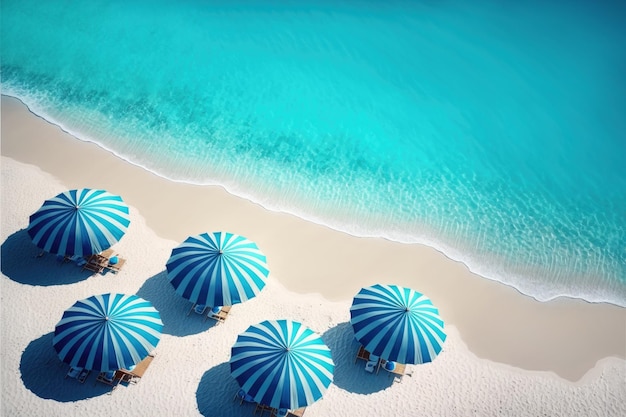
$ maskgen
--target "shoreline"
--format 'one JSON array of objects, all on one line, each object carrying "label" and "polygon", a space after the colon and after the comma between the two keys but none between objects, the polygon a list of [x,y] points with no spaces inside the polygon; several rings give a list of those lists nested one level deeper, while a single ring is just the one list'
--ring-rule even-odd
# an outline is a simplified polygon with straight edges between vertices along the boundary
[{"label": "shoreline", "polygon": [[[551,288],[548,293],[539,295],[532,292],[533,284],[526,288],[526,282],[534,282],[534,276],[541,277],[539,269],[529,276],[520,275],[511,280],[509,274],[508,278],[504,278],[498,273],[490,274],[491,269],[480,263],[472,263],[472,257],[465,256],[457,249],[448,246],[442,242],[436,240],[404,239],[382,235],[353,233],[345,227],[330,224],[313,216],[309,217],[300,213],[273,207],[271,203],[258,201],[251,196],[235,192],[227,186],[215,182],[197,183],[168,177],[150,168],[130,160],[92,138],[83,138],[66,129],[52,118],[48,119],[46,115],[41,115],[27,105],[21,98],[11,95],[2,95],[3,99],[15,101],[26,108],[32,115],[57,128],[80,143],[90,144],[110,154],[123,162],[138,168],[165,181],[182,185],[203,188],[220,188],[233,197],[261,207],[270,212],[293,216],[309,223],[357,238],[383,240],[402,245],[410,245],[432,249],[451,261],[462,264],[472,274],[512,288],[521,294],[532,298],[540,302],[548,302],[559,299],[577,299],[594,304],[611,304],[619,307],[626,308],[626,288],[622,296],[607,291],[608,289],[604,287],[601,293],[597,292],[582,294],[572,291],[558,292]],[[333,294],[326,294],[327,297],[334,298]],[[495,264],[501,264],[502,260]],[[164,236],[168,235],[166,230]]]},{"label": "shoreline", "polygon": [[559,298],[548,301],[538,301],[506,285],[474,274],[461,262],[454,261],[435,249],[424,245],[399,243],[379,238],[356,237],[288,214],[270,211],[250,201],[230,194],[223,187],[193,185],[171,181],[121,159],[93,143],[81,141],[32,113],[18,99],[2,96],[2,156],[40,168],[70,188],[84,187],[103,188],[120,195],[126,203],[138,209],[149,227],[160,237],[180,242],[190,235],[207,231],[226,230],[241,234],[256,242],[268,258],[271,274],[288,290],[302,294],[316,293],[331,301],[348,300],[363,286],[379,282],[406,285],[426,294],[439,309],[445,322],[457,328],[468,349],[479,357],[524,369],[552,372],[571,381],[578,381],[601,360],[608,357],[626,358],[626,308],[606,303],[590,303],[579,299]]}]

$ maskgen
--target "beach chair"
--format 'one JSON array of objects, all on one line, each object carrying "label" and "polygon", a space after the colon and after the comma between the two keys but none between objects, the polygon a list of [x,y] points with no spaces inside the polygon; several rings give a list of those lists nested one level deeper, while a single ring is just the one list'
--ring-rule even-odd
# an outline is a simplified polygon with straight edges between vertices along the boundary
[{"label": "beach chair", "polygon": [[80,383],[84,383],[86,380],[91,371],[86,369],[83,369],[79,374],[77,378],[77,379]]},{"label": "beach chair", "polygon": [[400,381],[405,373],[406,369],[406,365],[391,361],[381,360],[377,370],[378,374],[378,369],[382,368],[388,372],[389,377],[394,377],[394,381]]},{"label": "beach chair", "polygon": [[67,255],[63,255],[57,254],[56,257],[57,262],[58,262],[61,264],[67,263],[69,262],[71,258]]},{"label": "beach chair", "polygon": [[[100,253],[91,255],[83,266],[83,270],[89,270],[95,273],[94,274],[103,272],[105,268],[111,268],[110,258],[114,251],[112,249],[108,249]],[[115,263],[120,265],[116,266],[117,270],[119,270],[123,264],[119,264],[119,262]],[[117,271],[113,271],[116,273]]]},{"label": "beach chair", "polygon": [[200,315],[204,315],[208,307],[209,306],[194,303],[189,311],[187,315],[188,316],[193,312]]},{"label": "beach chair", "polygon": [[89,257],[87,261],[83,266],[82,270],[88,270],[94,272],[94,274],[100,273],[104,270],[105,264],[109,262],[107,258],[106,263],[102,261],[104,260],[98,254],[94,254]]},{"label": "beach chair", "polygon": [[[112,257],[109,261],[107,265],[107,268],[111,270],[112,273],[117,274],[121,270],[124,265],[127,259],[117,257]],[[114,262],[112,264],[113,259],[116,258]]]},{"label": "beach chair", "polygon": [[359,359],[367,361],[371,360],[370,359],[370,353],[365,349],[363,345],[361,345],[358,350],[355,359],[355,365]]},{"label": "beach chair", "polygon": [[70,367],[65,377],[66,378],[70,378],[78,380],[80,383],[84,383],[90,372],[91,371],[83,368],[76,367]]},{"label": "beach chair", "polygon": [[123,370],[120,370],[116,372],[116,377],[119,381],[119,383],[128,384],[135,384],[138,382],[138,378],[134,377],[131,373],[128,373]]},{"label": "beach chair", "polygon": [[96,379],[96,383],[98,382],[103,383],[112,387],[112,390],[114,390],[120,382],[121,378],[117,371],[108,371],[104,372],[100,372]]},{"label": "beach chair", "polygon": [[260,416],[262,416],[266,411],[269,412],[270,416],[271,416],[277,412],[278,411],[274,408],[263,404],[257,403],[254,411],[252,413],[256,415],[257,412],[260,412]]},{"label": "beach chair", "polygon": [[69,261],[73,262],[74,263],[78,266],[80,267],[84,266],[87,262],[87,261],[84,257],[76,255],[72,255],[74,256],[69,257]]},{"label": "beach chair", "polygon": [[222,308],[221,306],[215,306],[209,308],[206,315],[205,320],[209,318],[216,319],[217,315],[221,312]]},{"label": "beach chair", "polygon": [[380,366],[381,361],[379,357],[370,353],[368,361],[366,362],[365,369],[368,373],[373,373],[375,369],[377,374]]},{"label": "beach chair", "polygon": [[303,407],[295,410],[281,409],[272,409],[274,410],[270,415],[270,417],[302,417],[304,414],[306,407]]},{"label": "beach chair", "polygon": [[270,417],[287,417],[288,413],[291,411],[289,410],[284,408],[282,409],[273,409],[273,410],[270,415]]},{"label": "beach chair", "polygon": [[120,381],[127,382],[134,384],[138,383],[144,375],[151,363],[155,356],[154,352],[150,354],[130,369],[121,369],[117,371]]},{"label": "beach chair", "polygon": [[71,378],[76,379],[82,369],[83,368],[78,368],[70,367],[66,375],[65,374],[65,378]]},{"label": "beach chair", "polygon": [[373,373],[377,366],[377,362],[373,361],[367,361],[365,367],[365,371],[369,373]]},{"label": "beach chair", "polygon": [[196,305],[194,308],[194,312],[197,314],[202,315],[204,314],[208,307],[209,306],[203,305]]},{"label": "beach chair", "polygon": [[94,272],[94,275],[102,272],[104,268],[102,266],[95,263],[90,263],[88,260],[88,262],[84,264],[82,270],[88,270]]},{"label": "beach chair", "polygon": [[220,307],[215,307],[207,314],[207,318],[210,318],[215,320],[219,323],[221,323],[225,321],[229,314],[231,307],[232,306],[224,306]]},{"label": "beach chair", "polygon": [[374,373],[375,369],[377,372],[377,367],[379,366],[380,360],[378,356],[374,355],[369,352],[361,345],[356,355],[355,362],[356,364],[359,359],[366,361],[365,367],[365,371],[369,373]]},{"label": "beach chair", "polygon": [[235,395],[233,400],[239,399],[238,400],[240,401],[240,405],[244,403],[245,402],[249,403],[253,403],[254,402],[254,398],[245,392],[243,389],[239,389]]}]

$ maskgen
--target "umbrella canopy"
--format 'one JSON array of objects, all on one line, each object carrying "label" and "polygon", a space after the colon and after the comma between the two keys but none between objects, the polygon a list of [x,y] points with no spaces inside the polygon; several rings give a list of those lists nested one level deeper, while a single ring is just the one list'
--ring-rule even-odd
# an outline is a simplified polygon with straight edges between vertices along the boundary
[{"label": "umbrella canopy", "polygon": [[444,330],[444,324],[439,315],[438,310],[426,296],[411,289],[393,285],[382,285],[379,284],[364,288],[354,297],[350,310],[351,320],[356,339],[371,353],[389,361],[394,361],[405,364],[417,364],[431,362],[441,350],[446,337]]},{"label": "umbrella canopy", "polygon": [[246,238],[235,234],[223,232],[209,233],[189,237],[181,244],[172,250],[171,256],[166,265],[168,278],[178,294],[192,302],[200,305],[221,306],[237,304],[254,297],[264,288],[269,271],[266,264],[266,258],[255,243]]},{"label": "umbrella canopy", "polygon": [[76,367],[99,371],[110,371],[129,368],[144,359],[156,346],[159,342],[163,325],[158,311],[147,301],[135,295],[113,294],[93,295],[85,300],[78,301],[64,313],[54,332],[53,345],[62,361]]},{"label": "umbrella canopy", "polygon": [[295,409],[307,406],[321,398],[333,379],[334,365],[329,349],[315,332],[298,322],[287,320],[271,321],[263,322],[249,327],[246,331],[239,335],[232,349],[230,363],[231,373],[245,392],[253,398],[255,402],[280,409]]},{"label": "umbrella canopy", "polygon": [[130,223],[129,214],[129,209],[120,197],[99,189],[77,189],[64,192],[51,199],[45,201],[41,208],[31,215],[28,232],[34,243],[40,248],[48,252],[61,255],[72,255],[85,256],[101,252],[120,240],[125,233]]}]

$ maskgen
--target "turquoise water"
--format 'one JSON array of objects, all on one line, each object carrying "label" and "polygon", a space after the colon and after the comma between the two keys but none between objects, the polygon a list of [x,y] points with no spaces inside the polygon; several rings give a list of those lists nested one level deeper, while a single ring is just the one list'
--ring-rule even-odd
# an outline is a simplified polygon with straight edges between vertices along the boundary
[{"label": "turquoise water", "polygon": [[563,295],[626,305],[626,76],[626,8],[617,2],[551,1],[255,1],[45,1],[2,1],[2,92],[20,98],[34,111],[84,140],[94,141],[122,157],[170,179],[201,184],[220,184],[239,196],[360,236],[380,236],[397,241],[426,243],[467,264],[475,273],[507,283],[541,300]]}]

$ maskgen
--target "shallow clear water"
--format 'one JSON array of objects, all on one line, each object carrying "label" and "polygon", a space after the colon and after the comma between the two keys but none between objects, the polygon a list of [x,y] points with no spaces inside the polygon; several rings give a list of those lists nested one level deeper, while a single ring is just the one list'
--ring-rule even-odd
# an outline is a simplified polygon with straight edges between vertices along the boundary
[{"label": "shallow clear water", "polygon": [[84,140],[92,140],[132,162],[171,179],[204,184],[220,184],[271,209],[284,210],[353,234],[431,244],[484,276],[505,282],[540,300],[565,295],[626,305],[626,117],[626,49],[625,6],[617,2],[411,1],[181,1],[7,1],[2,1],[2,93],[19,97],[35,111]]}]

